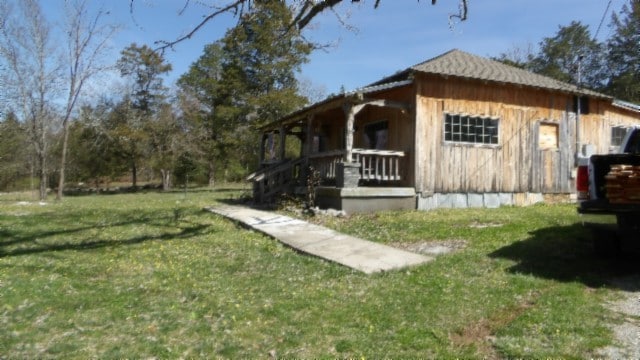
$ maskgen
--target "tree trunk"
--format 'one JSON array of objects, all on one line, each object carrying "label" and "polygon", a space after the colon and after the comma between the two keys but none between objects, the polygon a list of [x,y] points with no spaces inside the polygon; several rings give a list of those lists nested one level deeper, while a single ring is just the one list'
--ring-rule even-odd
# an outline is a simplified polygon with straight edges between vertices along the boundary
[{"label": "tree trunk", "polygon": [[47,184],[48,180],[46,168],[46,155],[41,153],[38,156],[39,170],[38,168],[40,182],[39,187],[39,201],[46,201],[47,197]]},{"label": "tree trunk", "polygon": [[132,181],[132,187],[134,191],[137,190],[137,169],[136,162],[134,161],[131,162]]},{"label": "tree trunk", "polygon": [[162,183],[163,191],[169,191],[171,188],[171,172],[172,171],[168,170],[161,169]]},{"label": "tree trunk", "polygon": [[69,132],[68,124],[68,120],[66,118],[63,123],[63,139],[61,159],[59,173],[59,178],[58,189],[56,197],[56,200],[62,200],[63,196],[64,187],[65,181],[65,171],[67,152]]},{"label": "tree trunk", "polygon": [[208,163],[208,183],[210,188],[214,188],[215,186],[215,162],[216,161],[212,160]]}]

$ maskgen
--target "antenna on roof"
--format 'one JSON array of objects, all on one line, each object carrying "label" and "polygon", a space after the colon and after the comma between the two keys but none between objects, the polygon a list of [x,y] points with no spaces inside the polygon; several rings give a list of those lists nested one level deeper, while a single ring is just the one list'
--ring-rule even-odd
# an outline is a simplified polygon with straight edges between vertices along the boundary
[{"label": "antenna on roof", "polygon": [[602,26],[605,19],[606,15],[608,12],[613,0],[609,0],[609,1],[601,19],[601,20],[595,34],[593,39],[596,40]]}]

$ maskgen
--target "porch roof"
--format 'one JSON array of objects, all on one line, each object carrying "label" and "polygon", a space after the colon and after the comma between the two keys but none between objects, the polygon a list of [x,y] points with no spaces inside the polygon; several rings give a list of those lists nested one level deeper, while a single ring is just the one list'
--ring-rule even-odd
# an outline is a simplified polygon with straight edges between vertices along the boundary
[{"label": "porch roof", "polygon": [[356,104],[364,102],[363,96],[369,94],[385,90],[411,85],[413,84],[413,79],[408,78],[406,79],[386,82],[381,84],[374,84],[348,92],[332,96],[322,101],[315,103],[290,114],[274,122],[267,124],[260,128],[261,131],[276,130],[279,126],[289,125],[305,119],[309,114],[335,108],[338,108],[347,103]]}]

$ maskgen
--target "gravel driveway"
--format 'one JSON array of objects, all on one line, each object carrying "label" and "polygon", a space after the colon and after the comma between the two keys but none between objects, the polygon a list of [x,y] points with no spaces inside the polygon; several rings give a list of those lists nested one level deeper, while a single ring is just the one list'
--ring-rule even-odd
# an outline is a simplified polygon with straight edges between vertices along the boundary
[{"label": "gravel driveway", "polygon": [[640,359],[640,276],[634,276],[615,280],[614,285],[620,289],[621,297],[620,299],[609,304],[609,308],[620,315],[623,320],[620,324],[611,324],[616,341],[614,345],[602,349],[600,355],[605,358],[614,359]]}]

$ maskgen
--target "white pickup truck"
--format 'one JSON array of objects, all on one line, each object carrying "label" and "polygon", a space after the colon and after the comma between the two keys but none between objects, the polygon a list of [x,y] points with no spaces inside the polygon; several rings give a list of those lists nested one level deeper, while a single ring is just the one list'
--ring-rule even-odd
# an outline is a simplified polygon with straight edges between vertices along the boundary
[{"label": "white pickup truck", "polygon": [[[576,184],[578,199],[578,212],[582,217],[584,224],[591,227],[594,232],[594,244],[596,252],[606,255],[632,248],[636,249],[640,248],[640,125],[629,129],[617,153],[604,155],[593,155],[588,158],[580,159],[577,174]],[[611,232],[611,225],[616,225],[615,232]]]}]

